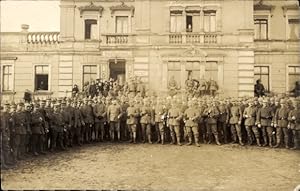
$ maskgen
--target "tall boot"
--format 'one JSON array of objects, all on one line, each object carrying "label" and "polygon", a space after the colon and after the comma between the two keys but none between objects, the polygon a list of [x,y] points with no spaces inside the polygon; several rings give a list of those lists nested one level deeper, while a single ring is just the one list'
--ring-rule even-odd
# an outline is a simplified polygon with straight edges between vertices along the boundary
[{"label": "tall boot", "polygon": [[169,144],[175,144],[175,136],[173,135],[171,135],[171,143]]},{"label": "tall boot", "polygon": [[196,146],[199,147],[200,147],[199,140],[200,139],[196,136],[194,136]]},{"label": "tall boot", "polygon": [[148,136],[148,143],[151,144],[152,144],[151,137],[150,133]]},{"label": "tall boot", "polygon": [[133,136],[131,132],[129,135],[129,141],[127,142],[132,143],[133,141]]},{"label": "tall boot", "polygon": [[289,149],[288,140],[287,138],[284,138],[285,148],[288,149]]},{"label": "tall boot", "polygon": [[111,132],[110,135],[111,136],[110,139],[111,137],[111,142],[115,141],[114,140],[114,132]]},{"label": "tall boot", "polygon": [[263,135],[264,143],[262,146],[264,147],[268,145],[267,138],[268,137],[264,136]]},{"label": "tall boot", "polygon": [[121,135],[120,130],[117,135],[118,137],[118,141],[121,141]]},{"label": "tall boot", "polygon": [[220,141],[219,143],[219,138],[217,134],[215,135],[213,136],[215,136],[215,140],[217,145],[221,145]]},{"label": "tall boot", "polygon": [[269,136],[269,147],[273,147],[272,142],[272,136]]},{"label": "tall boot", "polygon": [[237,141],[237,135],[233,134],[233,139],[231,143],[232,144],[236,143]]},{"label": "tall boot", "polygon": [[158,132],[157,139],[156,143],[158,143],[156,144],[160,143],[161,139],[161,137],[159,133]]},{"label": "tall boot", "polygon": [[181,137],[177,136],[177,145],[182,146],[181,141],[180,143],[180,138]]},{"label": "tall boot", "polygon": [[210,144],[212,141],[212,134],[209,134],[208,137],[209,140],[208,140],[207,144]]},{"label": "tall boot", "polygon": [[278,148],[280,146],[281,140],[282,139],[278,138],[276,140],[276,146],[275,144],[274,148]]},{"label": "tall boot", "polygon": [[260,143],[260,139],[258,138],[256,138],[257,145],[260,147],[262,146]]},{"label": "tall boot", "polygon": [[190,134],[188,137],[189,139],[187,144],[185,145],[189,145],[187,146],[192,145],[192,136]]},{"label": "tall boot", "polygon": [[135,145],[136,141],[136,132],[133,132],[133,142]]},{"label": "tall boot", "polygon": [[248,135],[248,145],[252,145],[253,141],[252,136],[250,135]]},{"label": "tall boot", "polygon": [[164,145],[164,135],[162,133],[161,138],[161,144]]},{"label": "tall boot", "polygon": [[243,144],[242,139],[243,138],[239,137],[239,144],[242,146],[244,146],[244,142]]}]

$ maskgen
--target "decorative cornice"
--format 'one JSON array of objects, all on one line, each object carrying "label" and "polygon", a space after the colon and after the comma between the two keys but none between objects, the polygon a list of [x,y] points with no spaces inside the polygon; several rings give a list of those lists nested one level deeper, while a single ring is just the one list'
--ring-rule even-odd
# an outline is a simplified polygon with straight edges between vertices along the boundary
[{"label": "decorative cornice", "polygon": [[201,7],[199,6],[187,6],[185,9],[186,12],[200,12],[201,11]]},{"label": "decorative cornice", "polygon": [[7,56],[0,56],[0,60],[17,60],[18,58],[19,57],[11,56],[13,57]]},{"label": "decorative cornice", "polygon": [[276,6],[264,4],[263,1],[264,0],[260,0],[257,4],[254,5],[254,10],[257,11],[264,10],[273,11],[275,7]]},{"label": "decorative cornice", "polygon": [[299,11],[299,6],[296,4],[292,4],[294,5],[288,5],[282,6],[284,17],[286,16],[287,11],[291,10],[295,11]]},{"label": "decorative cornice", "polygon": [[112,16],[115,12],[116,11],[127,11],[131,12],[131,16],[135,15],[134,14],[134,10],[135,10],[134,6],[130,6],[126,5],[122,0],[121,5],[111,6],[110,8]]},{"label": "decorative cornice", "polygon": [[99,12],[99,15],[102,16],[103,7],[101,6],[97,6],[93,4],[95,3],[91,2],[90,1],[90,5],[78,7],[78,8],[80,12],[80,16],[82,16],[82,14],[86,11],[94,11]]}]

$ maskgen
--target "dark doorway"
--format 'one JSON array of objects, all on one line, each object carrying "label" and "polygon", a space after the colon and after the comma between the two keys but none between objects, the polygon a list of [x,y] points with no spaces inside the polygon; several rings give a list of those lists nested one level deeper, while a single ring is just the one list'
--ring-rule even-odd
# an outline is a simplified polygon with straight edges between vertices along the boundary
[{"label": "dark doorway", "polygon": [[123,85],[125,82],[125,60],[121,60],[117,59],[115,60],[111,60],[109,61],[110,77],[111,78],[118,81],[120,85]]}]

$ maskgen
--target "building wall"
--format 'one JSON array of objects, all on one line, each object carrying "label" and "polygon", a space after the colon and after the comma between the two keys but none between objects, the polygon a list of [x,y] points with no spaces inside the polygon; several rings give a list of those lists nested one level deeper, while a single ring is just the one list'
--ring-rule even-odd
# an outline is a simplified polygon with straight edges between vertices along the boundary
[{"label": "building wall", "polygon": [[[2,33],[1,44],[1,64],[14,64],[14,93],[2,92],[2,99],[22,99],[25,88],[34,91],[34,65],[39,64],[49,64],[51,86],[48,92],[35,92],[35,97],[60,96],[69,96],[73,84],[78,84],[82,89],[83,81],[83,65],[97,65],[97,77],[109,80],[109,60],[126,60],[126,79],[133,75],[140,76],[148,88],[159,92],[166,93],[168,80],[168,61],[180,61],[180,69],[181,87],[184,87],[184,82],[187,77],[187,61],[200,61],[199,80],[205,73],[205,62],[216,61],[218,70],[217,75],[220,88],[220,96],[238,96],[253,95],[254,71],[254,66],[269,66],[270,70],[269,78],[272,91],[280,93],[287,91],[288,77],[287,73],[288,65],[299,65],[299,40],[290,41],[286,39],[287,30],[285,29],[287,18],[284,13],[293,14],[297,11],[289,7],[285,13],[283,7],[289,5],[295,5],[295,1],[263,1],[264,4],[275,6],[270,13],[269,18],[270,34],[268,40],[254,40],[254,19],[257,11],[252,8],[257,1],[215,0],[200,1],[196,0],[186,1],[173,1],[141,0],[120,2],[106,1],[94,1],[92,6],[90,1],[80,0],[73,1],[61,0],[61,32],[37,33],[28,32],[25,28],[21,33]],[[217,11],[216,30],[215,37],[216,43],[205,43],[205,36],[203,32],[203,26],[196,34],[201,43],[190,43],[186,40],[188,33],[182,31],[182,43],[169,43],[169,38],[175,34],[170,33],[170,10],[173,6],[186,8],[191,6],[198,6],[202,10],[211,7]],[[94,40],[84,40],[83,18],[94,18],[98,20],[98,38]],[[130,15],[131,29],[128,34],[115,34],[115,15]],[[121,38],[126,38],[126,43],[107,42],[108,38],[114,39]],[[81,13],[79,7],[89,6]],[[113,11],[109,9],[113,6],[120,6]],[[45,41],[43,35],[53,39]],[[95,10],[101,6],[102,10]],[[89,10],[93,6],[94,11]],[[133,12],[130,8],[135,7]],[[60,41],[57,40],[59,34]]]}]

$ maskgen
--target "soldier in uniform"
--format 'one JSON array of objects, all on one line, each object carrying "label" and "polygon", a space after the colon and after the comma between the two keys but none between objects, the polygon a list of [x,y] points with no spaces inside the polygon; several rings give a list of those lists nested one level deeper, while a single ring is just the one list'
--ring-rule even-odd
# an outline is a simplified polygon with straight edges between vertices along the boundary
[{"label": "soldier in uniform", "polygon": [[272,147],[272,138],[273,128],[271,125],[273,113],[272,107],[268,104],[268,100],[266,99],[264,99],[262,103],[262,108],[261,106],[258,110],[256,119],[257,127],[261,128],[263,136],[264,143],[263,146],[266,146],[269,142],[269,146]]},{"label": "soldier in uniform", "polygon": [[180,141],[180,135],[181,137],[180,130],[180,121],[182,118],[182,113],[180,109],[176,104],[177,104],[175,100],[173,100],[171,104],[171,107],[168,112],[168,122],[170,130],[171,136],[171,143],[169,144],[175,144],[177,138],[177,143],[180,147],[182,145]]},{"label": "soldier in uniform", "polygon": [[256,121],[257,106],[256,108],[254,105],[253,100],[248,100],[248,107],[244,109],[243,116],[245,119],[245,126],[247,133],[248,143],[250,146],[253,142],[253,137],[252,132],[253,132],[256,139],[256,142],[258,146],[261,146],[260,141],[260,135],[257,127],[255,123]]},{"label": "soldier in uniform", "polygon": [[189,101],[188,104],[188,108],[185,110],[184,115],[185,128],[186,128],[189,140],[190,141],[186,144],[189,145],[193,144],[192,143],[192,135],[194,135],[195,144],[199,147],[199,134],[198,125],[198,121],[200,114],[195,101]]},{"label": "soldier in uniform", "polygon": [[294,100],[293,103],[293,105],[294,109],[289,112],[289,116],[288,117],[289,123],[288,128],[291,129],[293,136],[293,141],[292,139],[293,145],[294,146],[290,149],[300,149],[300,105],[299,101]]},{"label": "soldier in uniform", "polygon": [[39,156],[38,152],[39,150],[40,154],[45,154],[45,152],[43,150],[43,145],[42,136],[44,133],[44,123],[45,121],[42,114],[39,110],[40,105],[37,103],[35,104],[34,105],[34,109],[31,115],[32,115],[31,120],[32,118],[32,127],[31,125],[32,131],[32,152],[34,156]]},{"label": "soldier in uniform", "polygon": [[139,110],[134,106],[134,101],[131,100],[129,103],[129,106],[126,111],[127,116],[127,120],[126,123],[128,128],[130,139],[130,143],[136,143],[137,129],[137,118],[139,114]]},{"label": "soldier in uniform", "polygon": [[25,146],[24,152],[24,156],[28,156],[29,152],[30,152],[32,147],[31,144],[31,134],[32,136],[31,128],[31,114],[32,108],[31,104],[26,103],[25,106],[25,113],[24,111],[26,119],[25,122],[26,120],[25,128],[26,126],[26,133],[24,142]]},{"label": "soldier in uniform", "polygon": [[13,167],[13,164],[11,156],[11,150],[9,142],[10,142],[10,136],[9,125],[11,117],[10,112],[9,114],[10,106],[8,103],[6,103],[2,112],[1,113],[1,127],[0,125],[1,131],[1,137],[0,135],[1,141],[1,145],[0,143],[1,149],[1,169],[3,170],[8,169]]},{"label": "soldier in uniform", "polygon": [[149,104],[150,103],[148,99],[144,99],[144,103],[141,109],[140,113],[141,119],[140,119],[142,134],[142,142],[145,143],[146,141],[147,138],[150,144],[152,144],[151,137],[151,108]]},{"label": "soldier in uniform", "polygon": [[118,140],[120,140],[120,131],[119,122],[122,115],[122,112],[120,106],[118,105],[116,100],[113,100],[111,105],[109,107],[108,105],[107,114],[107,118],[110,126],[110,135],[111,141],[114,141],[115,139],[115,131],[117,131],[118,135]]},{"label": "soldier in uniform", "polygon": [[199,104],[199,112],[200,116],[199,117],[199,122],[197,123],[199,123],[198,127],[199,125],[199,130],[203,140],[203,143],[206,143],[206,121],[205,121],[206,119],[204,115],[203,114],[203,113],[207,106],[205,101],[202,99],[200,99]]},{"label": "soldier in uniform", "polygon": [[93,111],[91,103],[92,105],[92,103],[90,99],[86,98],[84,102],[84,104],[81,109],[83,118],[84,120],[85,126],[83,126],[83,130],[82,132],[84,139],[86,143],[90,143],[92,136],[91,138],[92,129],[94,122],[94,118]]},{"label": "soldier in uniform", "polygon": [[72,100],[69,98],[66,103],[65,112],[67,112],[68,113],[66,122],[67,128],[67,137],[66,137],[68,144],[68,146],[72,147],[73,145],[73,141],[75,132],[74,125],[74,107],[71,106]]},{"label": "soldier in uniform", "polygon": [[47,125],[46,124],[45,135],[45,146],[44,144],[45,150],[50,150],[51,142],[52,129],[51,128],[50,116],[52,115],[53,111],[53,109],[51,103],[51,99],[47,99],[46,102],[45,108],[44,109],[46,114],[45,121]]},{"label": "soldier in uniform", "polygon": [[282,99],[280,101],[280,108],[278,109],[277,110],[274,117],[274,126],[276,129],[276,144],[274,147],[276,148],[280,146],[282,138],[282,131],[284,135],[284,141],[286,149],[287,148],[289,148],[288,141],[289,141],[288,136],[288,128],[287,130],[288,122],[288,116],[290,111],[286,104],[286,100]]},{"label": "soldier in uniform", "polygon": [[25,120],[29,119],[26,116],[24,109],[24,105],[23,103],[19,103],[17,107],[17,111],[13,117],[13,118],[15,129],[14,140],[15,138],[14,145],[14,149],[13,147],[14,155],[15,159],[22,160],[20,159],[24,159],[25,149],[25,144],[27,128],[26,125],[29,123]]},{"label": "soldier in uniform", "polygon": [[208,144],[210,144],[212,141],[212,134],[214,135],[215,139],[217,145],[221,145],[221,143],[219,141],[219,137],[217,127],[217,120],[220,113],[217,107],[216,108],[216,103],[214,100],[213,102],[209,101],[208,103],[208,107],[204,110],[203,115],[207,117],[206,123],[208,136],[209,138]]},{"label": "soldier in uniform", "polygon": [[218,108],[220,112],[219,118],[218,119],[217,126],[222,135],[223,141],[225,144],[229,142],[229,130],[227,124],[227,123],[229,120],[229,109],[227,105],[225,104],[224,100],[220,100],[219,105],[218,103]]},{"label": "soldier in uniform", "polygon": [[52,138],[51,143],[51,152],[53,152],[55,148],[56,150],[57,148],[57,142],[58,144],[62,150],[65,150],[65,148],[63,144],[63,137],[64,125],[64,121],[63,116],[60,110],[60,105],[61,104],[57,103],[55,105],[54,103],[54,108],[53,112],[50,117],[51,125],[53,134],[51,138]]},{"label": "soldier in uniform", "polygon": [[80,108],[80,104],[82,103],[78,102],[74,102],[73,104],[74,112],[74,121],[73,125],[75,130],[74,129],[75,133],[75,138],[78,145],[81,146],[83,141],[82,138],[83,138],[82,133],[82,127],[86,126],[85,125],[85,124]]},{"label": "soldier in uniform", "polygon": [[[98,101],[93,108],[93,112],[95,117],[95,138],[97,142],[99,141],[103,141],[104,139],[104,132],[105,134],[104,127],[104,122],[106,114],[106,107],[102,101],[100,97],[98,97]],[[99,132],[100,129],[100,133]],[[100,136],[98,135],[100,134]]]},{"label": "soldier in uniform", "polygon": [[157,143],[158,143],[162,142],[160,143],[164,144],[165,140],[164,122],[167,116],[167,112],[166,108],[163,103],[161,99],[159,97],[157,100],[156,106],[154,108],[154,117],[155,127],[157,135]]}]

